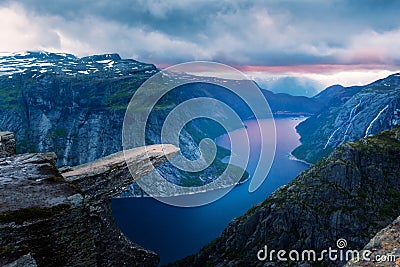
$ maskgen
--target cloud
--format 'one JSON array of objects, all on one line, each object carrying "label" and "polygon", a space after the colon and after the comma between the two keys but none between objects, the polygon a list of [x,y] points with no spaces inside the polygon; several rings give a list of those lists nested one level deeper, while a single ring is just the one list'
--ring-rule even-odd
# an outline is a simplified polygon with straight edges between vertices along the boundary
[{"label": "cloud", "polygon": [[45,17],[32,16],[28,17],[24,10],[19,6],[15,5],[11,7],[0,7],[0,45],[0,50],[5,51],[35,50],[44,49],[51,47],[58,50],[60,47],[60,37],[54,29],[44,26],[48,24],[49,18]]},{"label": "cloud", "polygon": [[373,82],[377,80],[388,76],[393,73],[393,71],[382,69],[347,69],[343,70],[337,69],[336,71],[327,73],[323,72],[312,72],[314,71],[299,72],[281,71],[277,73],[274,73],[262,71],[251,71],[247,72],[247,75],[261,85],[261,86],[274,92],[280,92],[289,93],[295,95],[299,95],[312,96],[329,86],[336,84],[340,84],[344,86],[365,85]]},{"label": "cloud", "polygon": [[271,91],[275,93],[285,93],[293,95],[299,95],[311,97],[315,95],[323,89],[323,85],[317,81],[306,77],[297,76],[282,75],[269,76],[263,75],[255,75],[251,78],[256,81],[260,87]]},{"label": "cloud", "polygon": [[360,62],[365,63],[372,63],[389,64],[398,65],[400,62],[400,51],[397,46],[400,42],[400,29],[391,30],[382,32],[378,32],[371,30],[366,31],[352,37],[346,50],[343,51],[340,56],[343,62],[356,63]]},{"label": "cloud", "polygon": [[233,65],[274,66],[316,65],[388,64],[399,65],[400,55],[396,46],[399,42],[400,23],[397,12],[400,8],[400,1],[385,1],[384,5],[378,1],[346,1],[342,0],[320,1],[311,0],[299,1],[218,1],[204,0],[194,1],[178,0],[172,1],[142,0],[97,1],[85,0],[76,1],[64,0],[55,1],[18,0],[0,2],[0,28],[2,32],[0,46],[2,51],[45,49],[43,50],[70,52],[81,56],[94,53],[117,52],[123,56],[154,63],[172,64],[190,60],[213,60]]},{"label": "cloud", "polygon": [[159,58],[167,61],[182,60],[185,58],[192,58],[194,53],[200,59],[212,59],[208,51],[194,43],[178,39],[156,31],[146,31],[140,27],[131,27],[119,23],[115,21],[108,21],[93,15],[88,15],[80,18],[72,19],[67,16],[62,16],[58,14],[48,14],[44,16],[33,12],[27,12],[25,8],[17,3],[9,6],[0,8],[0,29],[2,33],[0,36],[0,50],[7,51],[42,50],[70,52],[82,56],[89,54],[98,53],[112,52],[116,51],[128,57],[141,58],[150,61]]}]

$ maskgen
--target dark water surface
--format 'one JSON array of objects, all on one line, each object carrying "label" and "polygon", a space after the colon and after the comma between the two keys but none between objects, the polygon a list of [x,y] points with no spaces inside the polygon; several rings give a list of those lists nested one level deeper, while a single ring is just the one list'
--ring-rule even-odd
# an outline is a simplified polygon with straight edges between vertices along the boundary
[{"label": "dark water surface", "polygon": [[[277,135],[277,147],[273,164],[267,178],[257,191],[252,193],[248,192],[249,181],[241,185],[237,186],[221,199],[208,205],[194,208],[181,208],[167,205],[151,198],[121,198],[112,200],[113,213],[117,223],[123,232],[127,236],[134,242],[148,249],[155,251],[161,258],[161,265],[195,253],[202,247],[220,235],[222,231],[233,218],[243,215],[249,208],[261,202],[279,187],[286,184],[296,177],[299,173],[307,168],[307,164],[290,159],[289,154],[299,144],[299,137],[294,127],[304,119],[295,119],[287,118],[275,120]],[[231,132],[232,142],[239,142],[247,130],[252,139],[252,145],[257,146],[257,140],[253,140],[259,137],[257,124],[254,120],[246,122],[247,129],[241,129]],[[255,154],[259,153],[256,146],[251,152],[249,164],[246,169],[251,174],[256,166],[258,158]],[[219,146],[229,147],[229,139],[226,135],[216,139]]]}]

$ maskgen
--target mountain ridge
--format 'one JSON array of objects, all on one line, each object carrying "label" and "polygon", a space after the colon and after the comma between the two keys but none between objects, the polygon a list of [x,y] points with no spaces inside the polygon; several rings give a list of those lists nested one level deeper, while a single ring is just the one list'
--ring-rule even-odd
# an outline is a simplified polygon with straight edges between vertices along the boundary
[{"label": "mountain ridge", "polygon": [[313,115],[298,125],[296,129],[300,135],[301,145],[291,153],[298,158],[309,162],[314,163],[319,159],[329,154],[337,146],[347,141],[351,141],[395,127],[400,124],[400,74],[396,73],[364,86],[348,87],[329,87],[325,90],[315,97],[323,99],[326,95],[332,94],[330,104],[320,112]]},{"label": "mountain ridge", "polygon": [[302,263],[306,266],[343,266],[347,261],[331,262],[326,259],[322,262],[304,261],[290,262],[274,260],[265,262],[258,260],[256,256],[258,251],[267,245],[269,249],[290,251],[294,249],[299,251],[312,249],[319,252],[330,247],[335,248],[338,239],[347,239],[347,249],[361,250],[377,232],[392,222],[400,213],[400,127],[379,134],[370,136],[357,141],[344,143],[337,148],[327,157],[303,172],[291,182],[276,191],[262,203],[253,207],[244,215],[233,220],[226,228],[221,235],[194,255],[172,264],[170,266],[295,266]]},{"label": "mountain ridge", "polygon": [[[123,59],[117,54],[96,55],[78,58],[70,54],[39,52],[27,52],[23,53],[4,53],[0,55],[0,130],[8,130],[16,133],[17,147],[18,153],[48,151],[55,151],[58,157],[58,166],[82,164],[118,151],[122,151],[121,131],[126,107],[137,88],[159,70],[154,65],[139,62],[131,59]],[[295,115],[311,115],[323,107],[313,99],[303,97],[299,98],[287,95],[275,94],[262,90],[275,114],[286,116]],[[169,98],[167,105],[159,109],[159,113],[168,112],[171,103],[177,104],[178,96]],[[191,93],[180,99],[182,101],[194,95]],[[157,120],[157,115],[152,119]],[[166,83],[169,77],[165,77]]]}]

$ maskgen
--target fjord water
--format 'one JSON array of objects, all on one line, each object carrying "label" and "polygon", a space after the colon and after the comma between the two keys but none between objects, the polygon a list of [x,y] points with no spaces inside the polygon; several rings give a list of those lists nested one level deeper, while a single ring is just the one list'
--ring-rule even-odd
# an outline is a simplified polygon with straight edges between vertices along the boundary
[{"label": "fjord water", "polygon": [[[222,231],[233,218],[243,215],[249,208],[261,202],[279,187],[286,184],[296,177],[301,172],[309,166],[302,162],[289,159],[290,152],[301,143],[294,127],[304,119],[294,118],[275,119],[277,137],[277,144],[275,156],[271,169],[266,179],[259,189],[252,193],[248,192],[249,181],[241,185],[237,186],[222,198],[217,201],[204,206],[193,208],[181,208],[167,205],[151,198],[121,198],[113,200],[112,205],[114,217],[122,232],[134,242],[148,249],[155,251],[161,258],[161,265],[195,253],[202,247],[220,235]],[[246,129],[239,129],[230,133],[231,142],[241,142],[246,130],[251,138],[252,147],[250,154],[250,160],[246,168],[250,175],[254,172],[258,159],[257,145],[260,141],[259,129],[256,121],[246,121]],[[229,139],[226,134],[216,139],[218,146],[229,147]],[[267,124],[267,121],[260,120],[260,124]]]}]

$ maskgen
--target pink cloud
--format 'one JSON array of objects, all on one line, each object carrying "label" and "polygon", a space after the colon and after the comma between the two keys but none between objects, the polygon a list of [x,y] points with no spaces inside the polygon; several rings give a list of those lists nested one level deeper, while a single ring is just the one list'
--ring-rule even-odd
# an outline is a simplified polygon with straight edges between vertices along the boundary
[{"label": "pink cloud", "polygon": [[399,69],[399,67],[394,65],[368,64],[353,64],[349,65],[339,64],[313,64],[311,65],[305,65],[283,66],[254,66],[250,65],[240,66],[234,66],[238,69],[244,72],[259,72],[282,73],[334,73],[342,71],[367,70],[382,69],[394,71]]}]

